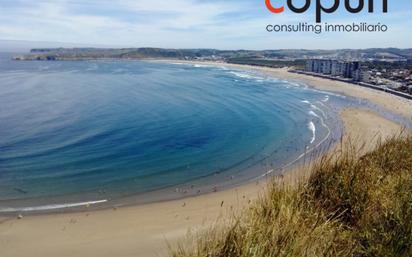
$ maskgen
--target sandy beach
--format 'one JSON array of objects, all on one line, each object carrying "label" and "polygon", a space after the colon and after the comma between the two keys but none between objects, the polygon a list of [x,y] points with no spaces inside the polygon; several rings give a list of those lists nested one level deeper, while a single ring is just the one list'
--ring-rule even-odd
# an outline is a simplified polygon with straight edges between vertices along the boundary
[{"label": "sandy beach", "polygon": [[260,73],[291,81],[295,81],[306,84],[316,89],[328,91],[370,101],[391,111],[412,120],[412,101],[400,97],[394,96],[384,92],[358,86],[353,84],[337,81],[311,76],[289,72],[289,68],[273,68],[254,66],[212,62],[181,62],[184,63],[193,63],[207,65],[215,65]]},{"label": "sandy beach", "polygon": [[[211,226],[218,218],[224,218],[228,213],[242,209],[264,192],[265,182],[251,184],[228,190],[180,200],[121,208],[79,213],[54,214],[24,217],[20,219],[14,218],[0,218],[0,257],[21,257],[31,256],[52,257],[97,256],[102,257],[125,256],[166,256],[168,252],[168,243],[173,244],[184,237],[188,231],[200,229],[205,226]],[[252,70],[285,79],[302,81],[320,90],[326,90],[365,99],[412,120],[412,102],[395,96],[346,83],[290,73],[285,69],[275,69],[234,65],[228,65],[235,68]],[[373,112],[351,108],[342,111],[341,115],[344,125],[345,137],[350,138],[367,143],[365,151],[372,148],[380,138],[386,138],[401,130],[401,126]],[[299,176],[297,171],[292,171],[285,175],[285,179],[294,179]]]}]

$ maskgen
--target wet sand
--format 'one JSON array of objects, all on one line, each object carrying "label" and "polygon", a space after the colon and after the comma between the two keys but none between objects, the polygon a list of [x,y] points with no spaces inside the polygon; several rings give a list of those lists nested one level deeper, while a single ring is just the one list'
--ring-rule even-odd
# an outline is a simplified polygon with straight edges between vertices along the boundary
[{"label": "wet sand", "polygon": [[[367,100],[402,116],[412,121],[412,101],[407,99],[389,94],[382,91],[375,90],[359,86],[354,84],[317,77],[289,72],[290,68],[274,68],[244,65],[233,64],[217,62],[200,61],[196,62],[190,61],[176,61],[176,63],[196,64],[205,65],[211,65],[225,67],[254,72],[287,80],[302,83],[319,90],[323,90],[357,98]],[[171,61],[163,61],[167,63]]]},{"label": "wet sand", "polygon": [[[242,209],[255,199],[264,191],[265,182],[255,183],[224,191],[207,194],[185,199],[137,206],[79,213],[51,214],[18,218],[0,218],[0,256],[7,257],[40,256],[44,257],[87,256],[111,257],[116,256],[166,256],[168,251],[168,243],[174,244],[178,240],[182,239],[189,230],[197,230],[214,223],[219,217],[224,218],[228,213]],[[284,69],[253,68],[240,66],[244,69],[251,69],[260,71],[283,78],[302,80],[314,87],[324,90],[332,91],[367,99],[388,109],[412,119],[412,103],[398,97],[344,83],[289,73]],[[375,113],[358,109],[351,108],[343,110],[341,115],[344,125],[345,135],[355,139],[359,138],[368,143],[364,150],[371,149],[380,137],[388,137],[401,130],[400,125],[386,119]],[[287,173],[283,178],[287,181],[293,181],[305,175],[304,168]]]}]

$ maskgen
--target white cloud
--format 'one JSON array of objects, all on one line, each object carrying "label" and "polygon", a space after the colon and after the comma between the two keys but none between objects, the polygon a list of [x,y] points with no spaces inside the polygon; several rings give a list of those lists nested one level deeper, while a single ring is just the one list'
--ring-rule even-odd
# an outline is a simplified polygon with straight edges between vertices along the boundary
[{"label": "white cloud", "polygon": [[[125,0],[121,1],[95,0],[82,1],[76,0],[17,0],[11,1],[5,3],[0,9],[0,39],[70,42],[88,44],[101,44],[121,46],[142,46],[192,48],[247,48],[251,49],[268,48],[331,48],[350,47],[349,42],[356,43],[360,47],[377,46],[397,46],[404,47],[412,44],[411,36],[406,32],[410,25],[405,22],[401,25],[397,22],[392,25],[393,31],[383,34],[324,34],[320,36],[309,33],[269,33],[265,31],[266,25],[270,23],[282,24],[287,23],[296,23],[302,20],[313,21],[311,14],[304,15],[293,15],[287,14],[273,15],[264,10],[264,3],[253,1],[222,1],[170,0],[161,2],[150,0]],[[409,14],[393,13],[388,21],[397,21],[402,17],[408,17]],[[338,16],[339,22],[349,22],[350,18],[342,18]]]}]

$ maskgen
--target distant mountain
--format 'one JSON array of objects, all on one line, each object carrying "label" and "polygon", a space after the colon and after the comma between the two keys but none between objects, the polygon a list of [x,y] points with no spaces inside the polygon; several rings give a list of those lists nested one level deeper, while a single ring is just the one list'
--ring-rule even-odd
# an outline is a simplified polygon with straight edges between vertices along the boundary
[{"label": "distant mountain", "polygon": [[[98,48],[106,48],[110,46],[95,44],[91,45],[92,44],[87,44],[63,42],[56,42],[40,41],[18,40],[14,40],[0,39],[0,52],[21,53],[29,53],[31,49],[36,48],[58,48],[56,47],[72,48],[76,47],[77,48],[93,47]],[[111,46],[111,48],[120,46]]]},{"label": "distant mountain", "polygon": [[412,59],[412,49],[385,48],[383,49],[349,49],[327,50],[318,50],[292,49],[255,51],[249,50],[228,50],[206,49],[173,49],[151,48],[55,48],[37,48],[31,50],[29,54],[15,57],[16,60],[72,60],[95,59],[178,59],[182,60],[201,59],[224,60],[237,59],[292,60],[297,59],[320,58],[351,59],[357,59],[366,60],[370,59],[377,60],[392,60],[396,61],[403,60]]}]

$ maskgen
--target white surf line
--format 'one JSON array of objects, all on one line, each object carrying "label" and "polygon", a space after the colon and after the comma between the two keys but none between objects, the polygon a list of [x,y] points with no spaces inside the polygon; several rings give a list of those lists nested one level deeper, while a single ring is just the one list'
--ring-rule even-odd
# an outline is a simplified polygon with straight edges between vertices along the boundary
[{"label": "white surf line", "polygon": [[320,104],[325,107],[327,106],[323,103],[325,102],[318,101],[316,102]]},{"label": "white surf line", "polygon": [[[321,109],[309,101],[307,100],[303,100],[300,102],[307,104],[313,109],[317,110],[317,111],[321,112],[321,113],[323,117],[327,117],[326,113]],[[317,102],[317,103],[321,103],[324,107],[325,106],[322,102],[318,101]]]},{"label": "white surf line", "polygon": [[228,70],[228,72],[227,73],[234,76],[244,79],[248,79],[257,81],[258,83],[259,81],[263,82],[268,80],[267,78],[260,76],[254,73],[250,72],[235,70]]},{"label": "white surf line", "polygon": [[194,64],[193,67],[198,68],[212,68],[216,66],[207,65],[203,64]]},{"label": "white surf line", "polygon": [[222,68],[221,66],[206,64],[193,63],[179,62],[167,62],[168,64],[177,65],[181,65],[188,66],[196,68]]},{"label": "white surf line", "polygon": [[[324,119],[312,111],[313,115],[314,113],[315,115],[316,116],[320,119],[322,126],[328,129],[329,129],[329,128],[325,122],[324,123]],[[319,102],[321,104],[324,106],[325,106],[323,103]],[[316,109],[320,110],[322,109],[318,108]]]},{"label": "white surf line", "polygon": [[63,209],[77,207],[93,205],[94,205],[107,202],[109,201],[105,199],[104,200],[92,201],[76,203],[58,204],[40,206],[30,207],[13,208],[11,207],[0,208],[0,213],[22,212],[43,211],[50,210]]},{"label": "white surf line", "polygon": [[312,120],[308,125],[309,129],[310,131],[311,129],[312,134],[312,138],[310,142],[310,144],[313,144],[316,139],[316,127],[313,122]]},{"label": "white surf line", "polygon": [[[298,157],[294,160],[280,168],[284,169],[292,165],[309,153],[310,153],[316,149],[320,146],[330,137],[331,133],[331,129],[325,123],[323,118],[327,117],[326,113],[323,110],[309,102],[308,100],[304,100],[300,102],[309,104],[312,108],[317,110],[321,112],[323,117],[318,117],[321,121],[322,126],[326,128],[328,132],[326,136],[317,144],[303,153]],[[302,85],[304,89],[310,90],[324,94],[329,97],[327,99],[329,100],[330,96],[334,96],[343,98],[347,98],[346,97],[345,95],[335,93],[328,91],[319,90],[305,83],[303,83],[299,81],[295,83]],[[252,181],[258,180],[263,177],[267,176],[275,171],[276,170],[272,169],[260,176],[251,180]],[[277,79],[279,79],[275,76],[268,76]],[[290,83],[292,82],[289,80],[284,80]],[[325,106],[322,102],[318,102],[324,106]]]},{"label": "white surf line", "polygon": [[315,105],[314,104],[310,104],[311,108],[312,108],[319,111],[319,113],[320,111],[323,117],[324,118],[328,117],[327,116],[325,112],[321,109]]},{"label": "white surf line", "polygon": [[[302,158],[316,149],[320,146],[330,137],[331,133],[329,126],[327,126],[323,119],[323,118],[320,117],[321,123],[328,131],[327,135],[317,144],[313,147],[309,149],[303,153],[298,157],[296,159],[281,167],[281,169],[284,169],[292,165],[298,161]],[[276,170],[272,169],[260,176],[251,180],[251,181],[255,181],[265,177],[269,175],[275,171]]]},{"label": "white surf line", "polygon": [[306,85],[308,90],[315,92],[321,93],[326,95],[333,96],[341,98],[344,98],[344,100],[347,96],[343,94],[336,93],[326,90],[320,90],[306,84],[303,85]]},{"label": "white surf line", "polygon": [[221,65],[215,64],[200,64],[194,63],[176,62],[166,62],[169,64],[175,65],[188,66],[196,68],[216,68],[225,71],[237,71],[229,68]]}]

